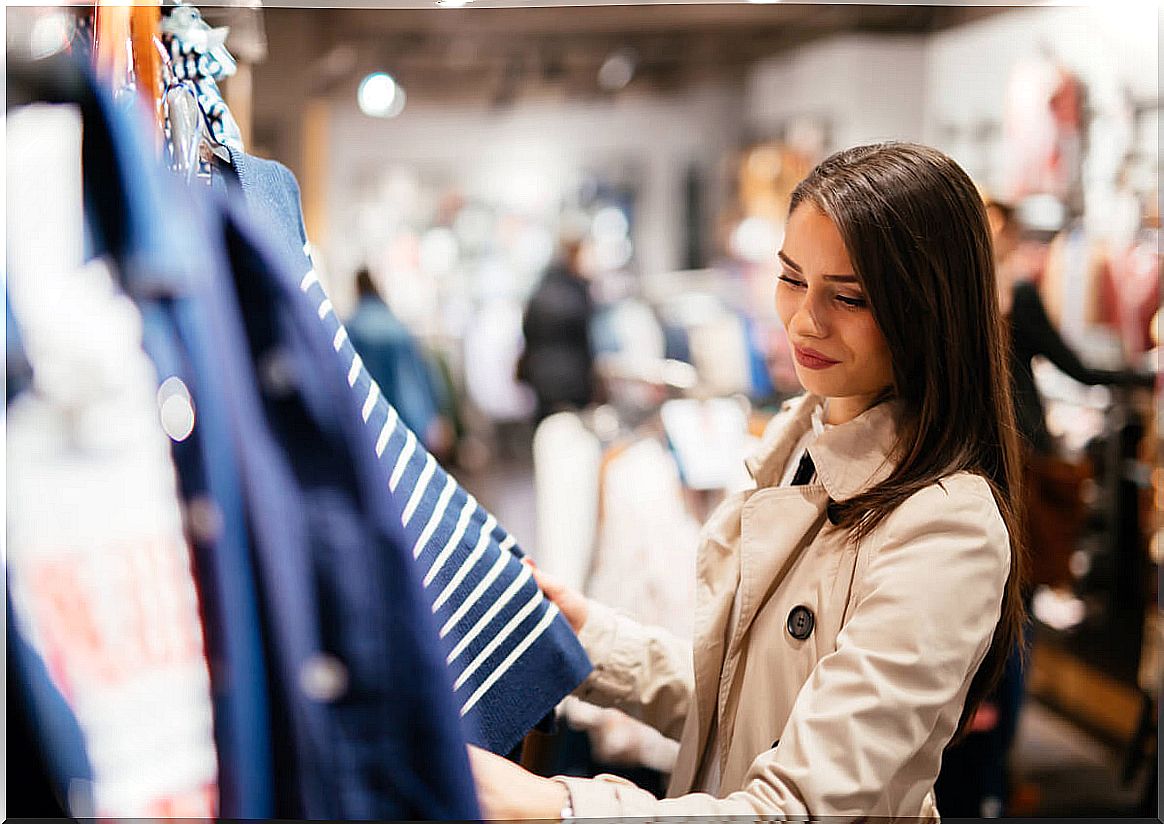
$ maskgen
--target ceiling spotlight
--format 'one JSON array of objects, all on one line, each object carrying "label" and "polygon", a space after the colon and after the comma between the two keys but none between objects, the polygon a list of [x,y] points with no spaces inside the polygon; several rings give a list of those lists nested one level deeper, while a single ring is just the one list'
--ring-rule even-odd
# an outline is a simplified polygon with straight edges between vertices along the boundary
[{"label": "ceiling spotlight", "polygon": [[747,1],[753,4],[773,4],[781,2],[781,0],[749,0]]},{"label": "ceiling spotlight", "polygon": [[390,75],[383,72],[376,72],[366,76],[360,83],[357,94],[357,102],[362,112],[370,117],[389,118],[396,117],[403,111],[406,97],[404,92]]},{"label": "ceiling spotlight", "polygon": [[632,49],[620,49],[609,56],[603,63],[598,72],[598,82],[601,88],[607,91],[617,91],[627,86],[633,77],[637,66],[637,56]]},{"label": "ceiling spotlight", "polygon": [[441,7],[452,8],[463,8],[474,0],[436,0],[436,5]]}]

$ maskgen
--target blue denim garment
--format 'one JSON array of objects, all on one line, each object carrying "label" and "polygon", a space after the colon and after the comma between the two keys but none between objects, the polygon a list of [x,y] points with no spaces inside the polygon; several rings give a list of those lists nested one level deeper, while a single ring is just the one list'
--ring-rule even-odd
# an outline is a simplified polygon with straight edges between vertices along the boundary
[{"label": "blue denim garment", "polygon": [[[229,310],[222,302],[224,260],[203,226],[205,216],[177,181],[147,163],[152,154],[134,121],[134,113],[110,102],[99,91],[85,117],[83,150],[88,222],[95,253],[113,256],[124,287],[139,308],[143,322],[143,346],[157,369],[159,382],[173,376],[182,381],[192,396],[196,425],[188,438],[171,446],[182,498],[216,523],[211,530],[188,530],[199,590],[214,706],[215,739],[219,765],[219,814],[225,817],[262,818],[276,814],[267,667],[248,521],[252,518],[240,485],[242,466],[237,434],[239,415],[231,407],[232,399],[247,391],[243,373],[222,340]],[[287,494],[272,481],[265,495]]]},{"label": "blue denim garment", "polygon": [[[91,791],[85,796],[78,795],[91,786],[93,775],[83,733],[74,714],[49,675],[44,661],[25,638],[13,610],[11,594],[6,592],[7,706],[8,715],[7,744],[13,760],[9,762],[7,793],[7,811],[11,815],[70,813],[69,801],[73,801],[77,809],[93,809],[94,803]],[[22,777],[35,786],[24,786],[11,782]],[[46,788],[54,798],[44,798]],[[23,715],[14,719],[13,712]]]},{"label": "blue denim garment", "polygon": [[5,289],[6,376],[6,402],[10,401],[30,386],[32,378],[31,368],[24,350],[19,326],[12,311],[7,289]]},{"label": "blue denim garment", "polygon": [[431,608],[436,617],[468,740],[495,753],[509,754],[529,730],[551,715],[557,704],[586,678],[592,666],[574,633],[553,603],[545,599],[528,569],[519,561],[523,554],[513,537],[427,452],[368,373],[305,255],[306,240],[297,181],[283,165],[231,150],[233,169],[253,213],[269,230],[289,261],[309,312],[319,319],[334,352],[328,370],[346,378],[350,399],[371,434],[383,473],[378,496],[399,506],[406,544],[416,562]]},{"label": "blue denim garment", "polygon": [[[172,350],[186,355],[191,394],[219,380],[228,441],[236,453],[269,668],[275,816],[311,818],[472,818],[477,812],[464,744],[431,620],[398,533],[399,515],[374,494],[379,466],[366,458],[369,437],[351,408],[342,378],[318,367],[320,355],[334,357],[315,320],[293,287],[288,298],[280,255],[265,245],[230,202],[208,204],[190,192],[166,189],[171,180],[143,161],[150,156],[130,126],[105,107],[86,121],[86,166],[98,169],[107,188],[86,184],[107,251],[114,253],[129,293],[144,310],[149,340],[173,343]],[[146,344],[159,358],[164,346]]]}]

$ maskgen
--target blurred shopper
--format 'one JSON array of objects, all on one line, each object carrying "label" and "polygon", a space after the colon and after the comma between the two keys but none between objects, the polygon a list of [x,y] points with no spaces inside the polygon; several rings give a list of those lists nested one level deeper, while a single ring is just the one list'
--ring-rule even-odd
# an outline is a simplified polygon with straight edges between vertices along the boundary
[{"label": "blurred shopper", "polygon": [[[1009,323],[1016,423],[1020,431],[1025,477],[1024,535],[1030,559],[1030,573],[1023,598],[1028,608],[1034,585],[1057,583],[1051,569],[1067,565],[1054,559],[1067,557],[1073,547],[1049,545],[1064,540],[1062,530],[1057,534],[1041,527],[1063,521],[1059,512],[1051,511],[1042,491],[1052,484],[1070,482],[1073,470],[1055,457],[1054,443],[1048,429],[1042,400],[1034,380],[1032,361],[1037,354],[1047,358],[1065,373],[1084,384],[1152,384],[1152,374],[1094,369],[1085,366],[1052,325],[1030,272],[1021,243],[1021,228],[1011,205],[987,197],[986,208],[993,238],[1001,310]],[[1025,688],[1023,651],[1015,650],[998,685],[978,709],[967,737],[947,750],[935,791],[942,814],[955,817],[991,817],[1030,814],[1034,788],[1018,784],[1010,772],[1009,764]]]},{"label": "blurred shopper", "polygon": [[667,801],[611,776],[542,778],[481,750],[470,750],[483,813],[497,818],[716,816],[875,816],[938,819],[932,791],[946,743],[967,729],[1021,635],[1023,570],[1018,511],[1019,455],[987,220],[981,199],[963,170],[945,155],[924,146],[894,143],[847,149],[820,163],[793,192],[780,261],[775,304],[794,348],[797,375],[808,393],[785,404],[747,464],[757,488],[726,498],[700,533],[694,645],[628,619],[535,571],[543,588],[577,631],[596,669],[575,693],[582,700],[626,710],[681,743]]},{"label": "blurred shopper", "polygon": [[548,268],[525,309],[522,324],[525,347],[518,364],[518,377],[532,388],[537,398],[536,423],[556,411],[584,408],[595,399],[596,389],[590,331],[594,308],[587,281],[581,265],[583,237],[572,233],[563,235],[558,255]]},{"label": "blurred shopper", "polygon": [[1016,419],[1025,447],[1043,455],[1052,455],[1055,450],[1047,425],[1043,403],[1034,380],[1032,361],[1035,356],[1043,356],[1071,378],[1086,385],[1129,385],[1154,386],[1154,375],[1146,371],[1094,369],[1086,366],[1053,326],[1036,286],[1023,264],[1024,258],[1020,249],[1020,231],[1012,206],[992,199],[987,205],[995,245],[1001,302],[1004,315],[1008,318],[1012,341],[1012,369],[1015,386],[1014,396]]},{"label": "blurred shopper", "polygon": [[405,423],[438,459],[445,461],[450,458],[454,444],[454,431],[448,418],[441,412],[439,404],[440,392],[437,380],[418,343],[381,297],[367,268],[361,268],[356,274],[357,308],[346,325],[352,343],[370,374]]}]

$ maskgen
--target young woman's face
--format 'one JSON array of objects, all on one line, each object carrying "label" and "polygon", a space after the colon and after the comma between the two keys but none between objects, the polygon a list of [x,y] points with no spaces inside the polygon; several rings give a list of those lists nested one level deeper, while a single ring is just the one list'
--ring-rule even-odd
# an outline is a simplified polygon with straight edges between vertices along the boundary
[{"label": "young woman's face", "polygon": [[793,349],[796,374],[807,391],[829,398],[827,421],[831,423],[843,423],[861,414],[881,391],[893,383],[890,351],[872,315],[836,224],[812,204],[806,202],[797,207],[787,221],[775,302]]}]

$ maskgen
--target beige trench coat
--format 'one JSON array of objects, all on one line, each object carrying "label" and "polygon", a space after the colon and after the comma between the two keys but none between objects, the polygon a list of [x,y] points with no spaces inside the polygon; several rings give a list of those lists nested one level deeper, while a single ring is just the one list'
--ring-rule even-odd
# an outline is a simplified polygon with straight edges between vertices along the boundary
[{"label": "beige trench coat", "polygon": [[[855,549],[827,516],[828,500],[845,501],[889,475],[895,435],[892,404],[881,404],[851,422],[828,429],[809,446],[818,478],[806,486],[778,487],[780,477],[820,398],[808,395],[789,402],[768,427],[759,450],[746,462],[757,485],[724,501],[703,528],[698,556],[694,654],[690,644],[594,603],[580,637],[596,668],[575,694],[597,705],[619,707],[682,743],[666,800],[659,800],[619,777],[558,778],[568,786],[576,817],[771,815],[937,817],[932,794],[944,747],[954,734],[971,680],[991,643],[1009,570],[1010,547],[1005,525],[985,479],[966,473],[955,474],[909,498]],[[694,792],[704,777],[714,719],[719,753],[720,797]],[[800,605],[812,610],[816,627],[801,641],[788,628],[790,612]],[[737,620],[729,626],[736,597],[741,600]]]}]

